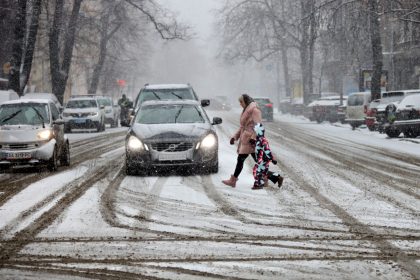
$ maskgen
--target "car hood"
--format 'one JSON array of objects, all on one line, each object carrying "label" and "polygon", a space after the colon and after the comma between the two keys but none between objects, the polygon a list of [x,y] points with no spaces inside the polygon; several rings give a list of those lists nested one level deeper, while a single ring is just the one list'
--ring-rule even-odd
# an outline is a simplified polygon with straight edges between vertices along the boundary
[{"label": "car hood", "polygon": [[210,124],[205,123],[199,124],[196,123],[192,124],[134,124],[130,130],[135,133],[137,137],[146,140],[154,140],[163,139],[167,140],[172,139],[177,139],[181,138],[186,139],[196,139],[200,138],[208,133],[213,130]]},{"label": "car hood", "polygon": [[47,124],[45,129],[41,126],[23,125],[8,125],[6,126],[0,126],[0,143],[17,143],[38,142],[37,133],[43,130],[48,128]]}]

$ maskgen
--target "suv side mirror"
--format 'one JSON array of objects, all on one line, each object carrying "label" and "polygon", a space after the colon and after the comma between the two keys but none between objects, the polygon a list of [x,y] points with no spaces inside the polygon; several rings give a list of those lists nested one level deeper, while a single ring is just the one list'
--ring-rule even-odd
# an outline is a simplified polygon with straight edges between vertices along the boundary
[{"label": "suv side mirror", "polygon": [[210,100],[208,99],[205,99],[201,100],[201,106],[204,107],[211,105],[210,104]]},{"label": "suv side mirror", "polygon": [[217,125],[222,123],[222,119],[219,117],[214,117],[213,120],[212,125]]}]

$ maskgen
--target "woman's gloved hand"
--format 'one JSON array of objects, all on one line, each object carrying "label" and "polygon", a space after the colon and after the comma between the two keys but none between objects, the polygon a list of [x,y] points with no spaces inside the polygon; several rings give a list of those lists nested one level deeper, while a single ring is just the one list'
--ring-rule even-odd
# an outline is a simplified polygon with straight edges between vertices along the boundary
[{"label": "woman's gloved hand", "polygon": [[250,140],[249,138],[249,143],[254,146],[255,146],[256,142],[256,140],[251,138]]},{"label": "woman's gloved hand", "polygon": [[236,140],[232,137],[230,140],[230,145],[234,145],[235,141]]}]

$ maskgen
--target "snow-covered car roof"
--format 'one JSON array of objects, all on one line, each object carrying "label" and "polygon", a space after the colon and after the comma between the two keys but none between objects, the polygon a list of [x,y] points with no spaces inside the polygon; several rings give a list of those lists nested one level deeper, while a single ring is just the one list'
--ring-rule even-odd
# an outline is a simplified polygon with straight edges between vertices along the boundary
[{"label": "snow-covered car roof", "polygon": [[177,89],[186,88],[190,88],[191,86],[187,84],[150,84],[145,86],[145,89],[157,89],[155,90],[162,89]]},{"label": "snow-covered car roof", "polygon": [[52,100],[48,99],[17,99],[15,100],[7,101],[1,104],[13,104],[30,103],[43,103],[47,104],[50,100],[52,103]]},{"label": "snow-covered car roof", "polygon": [[[307,107],[320,106],[333,106],[340,105],[340,96],[327,96],[313,101],[307,105]],[[347,96],[343,96],[343,105],[346,105],[347,103]]]},{"label": "snow-covered car roof", "polygon": [[412,94],[414,95],[409,95],[404,98],[398,105],[398,109],[405,109],[408,107],[419,109],[420,107],[420,94]]},{"label": "snow-covered car roof", "polygon": [[61,105],[56,96],[52,93],[28,93],[23,96],[20,97],[20,99],[47,99],[52,101],[60,107],[61,107]]},{"label": "snow-covered car roof", "polygon": [[190,105],[201,105],[200,102],[199,102],[195,100],[150,100],[142,103],[141,106],[156,105],[183,105],[181,104]]}]

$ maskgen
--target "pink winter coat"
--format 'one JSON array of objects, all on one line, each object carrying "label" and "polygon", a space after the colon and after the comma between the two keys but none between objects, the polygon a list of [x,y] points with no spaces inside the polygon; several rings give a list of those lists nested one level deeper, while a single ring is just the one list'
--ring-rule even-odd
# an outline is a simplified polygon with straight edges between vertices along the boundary
[{"label": "pink winter coat", "polygon": [[235,140],[239,140],[239,144],[237,150],[238,154],[248,154],[255,153],[255,147],[250,144],[249,141],[251,138],[255,139],[254,127],[256,123],[261,123],[262,121],[261,112],[256,103],[255,102],[251,102],[242,113],[240,119],[240,127],[236,133],[232,136]]}]

